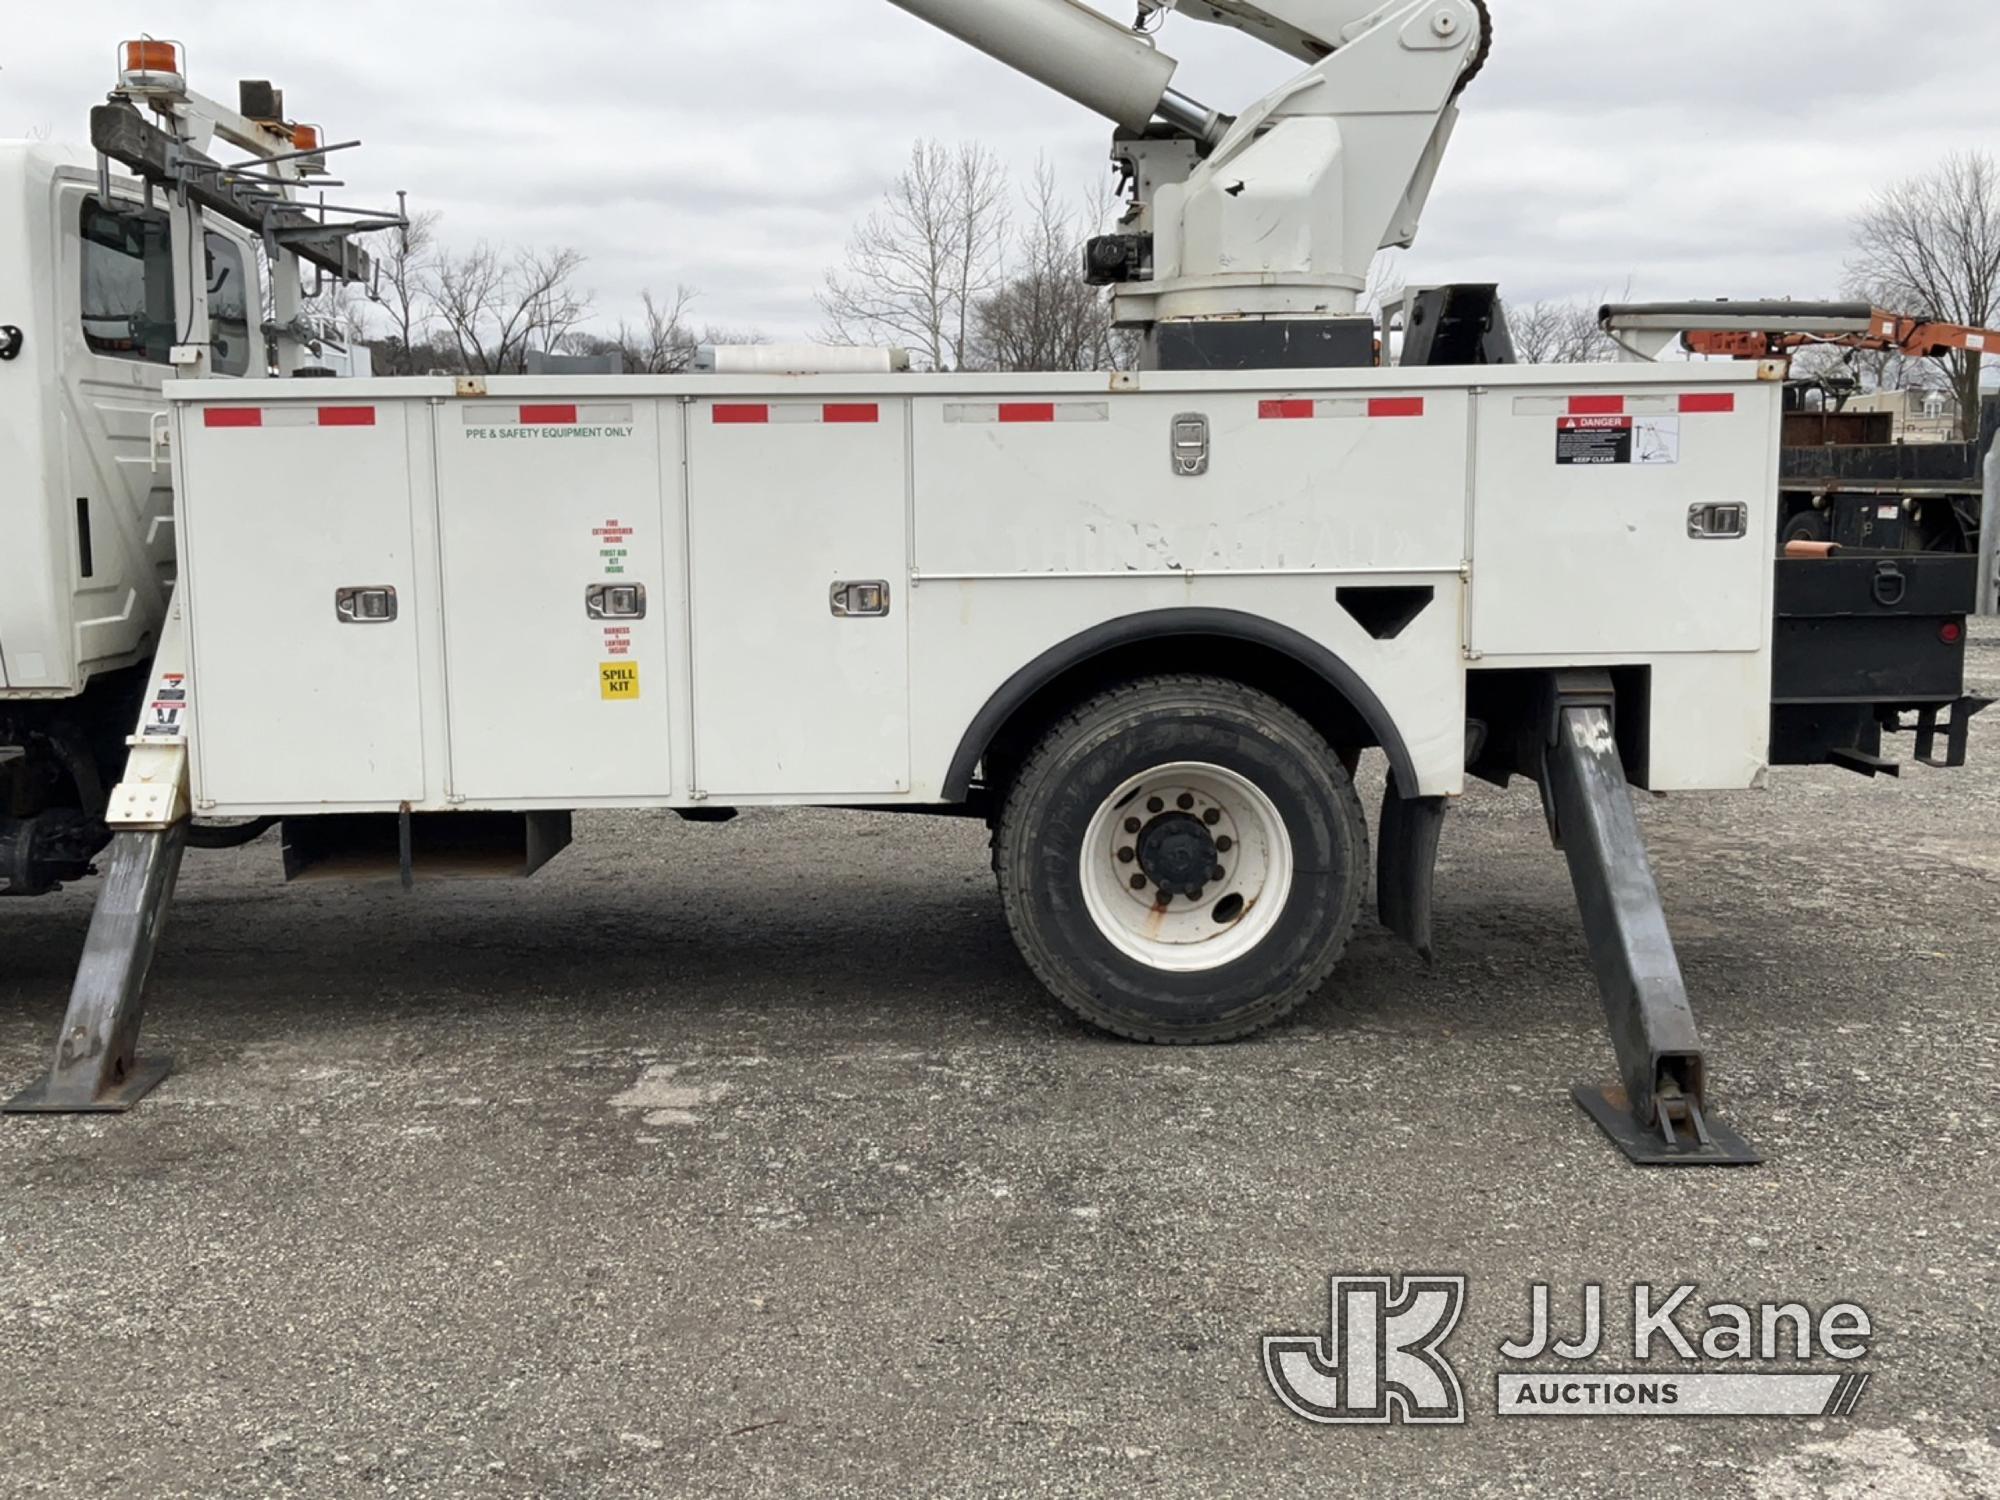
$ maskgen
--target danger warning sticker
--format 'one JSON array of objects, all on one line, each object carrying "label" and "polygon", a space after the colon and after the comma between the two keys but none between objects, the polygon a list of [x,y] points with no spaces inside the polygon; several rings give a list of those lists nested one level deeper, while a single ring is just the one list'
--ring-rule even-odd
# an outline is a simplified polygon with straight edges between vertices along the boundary
[{"label": "danger warning sticker", "polygon": [[155,684],[153,696],[149,702],[142,732],[142,738],[179,739],[185,734],[185,718],[190,702],[185,675],[178,673],[163,673]]},{"label": "danger warning sticker", "polygon": [[1557,421],[1556,463],[1560,466],[1638,465],[1642,466],[1678,464],[1680,457],[1681,422],[1679,416],[1565,416]]},{"label": "danger warning sticker", "polygon": [[636,661],[603,662],[600,667],[601,697],[607,701],[637,701],[640,697],[639,667]]}]

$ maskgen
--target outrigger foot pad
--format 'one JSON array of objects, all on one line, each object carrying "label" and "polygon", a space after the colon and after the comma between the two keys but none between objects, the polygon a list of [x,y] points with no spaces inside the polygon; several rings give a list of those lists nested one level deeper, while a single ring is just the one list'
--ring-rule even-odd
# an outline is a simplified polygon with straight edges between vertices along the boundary
[{"label": "outrigger foot pad", "polygon": [[1698,1102],[1686,1101],[1678,1129],[1666,1099],[1655,1098],[1655,1123],[1649,1128],[1635,1116],[1623,1086],[1578,1084],[1571,1095],[1635,1165],[1660,1166],[1760,1165],[1765,1158],[1730,1126],[1706,1118]]},{"label": "outrigger foot pad", "polygon": [[0,1105],[0,1114],[69,1114],[122,1113],[131,1109],[172,1072],[173,1058],[137,1058],[122,1081],[107,1084],[101,1091],[87,1093],[64,1090],[52,1073]]}]

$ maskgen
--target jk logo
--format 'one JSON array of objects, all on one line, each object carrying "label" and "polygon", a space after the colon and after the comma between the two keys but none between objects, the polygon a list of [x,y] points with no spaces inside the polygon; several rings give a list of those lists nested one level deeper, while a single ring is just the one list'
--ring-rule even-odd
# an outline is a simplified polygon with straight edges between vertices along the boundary
[{"label": "jk logo", "polygon": [[1265,1373],[1275,1393],[1292,1412],[1308,1421],[1324,1424],[1464,1424],[1465,1406],[1457,1373],[1438,1350],[1454,1329],[1463,1309],[1467,1281],[1463,1276],[1413,1275],[1403,1277],[1399,1296],[1388,1276],[1332,1276],[1328,1336],[1270,1335],[1263,1340]]}]

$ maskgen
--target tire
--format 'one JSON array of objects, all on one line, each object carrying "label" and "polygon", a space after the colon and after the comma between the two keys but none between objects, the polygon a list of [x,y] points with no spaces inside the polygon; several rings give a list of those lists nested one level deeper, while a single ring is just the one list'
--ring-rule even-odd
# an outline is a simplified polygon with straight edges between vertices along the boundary
[{"label": "tire", "polygon": [[1162,1044],[1207,1044],[1247,1037],[1275,1023],[1310,998],[1336,966],[1354,926],[1368,869],[1367,829],[1358,796],[1332,747],[1298,715],[1270,696],[1222,678],[1164,676],[1135,681],[1099,694],[1053,724],[1021,765],[1008,791],[994,839],[994,861],[1009,926],[1028,965],[1061,1002],[1089,1023],[1126,1038]]}]

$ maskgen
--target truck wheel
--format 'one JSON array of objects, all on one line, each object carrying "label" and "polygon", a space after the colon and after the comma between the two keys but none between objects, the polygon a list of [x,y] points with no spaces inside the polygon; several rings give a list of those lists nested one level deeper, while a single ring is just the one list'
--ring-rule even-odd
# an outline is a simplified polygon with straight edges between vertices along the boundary
[{"label": "truck wheel", "polygon": [[1030,968],[1067,1007],[1104,1030],[1141,1041],[1180,1044],[1215,1043],[1247,1036],[1277,1021],[1312,995],[1337,963],[1355,922],[1367,867],[1367,831],[1357,793],[1331,746],[1299,716],[1269,696],[1221,678],[1178,676],[1145,679],[1104,692],[1056,722],[1021,766],[1007,795],[995,838],[995,863],[1009,926]]}]

